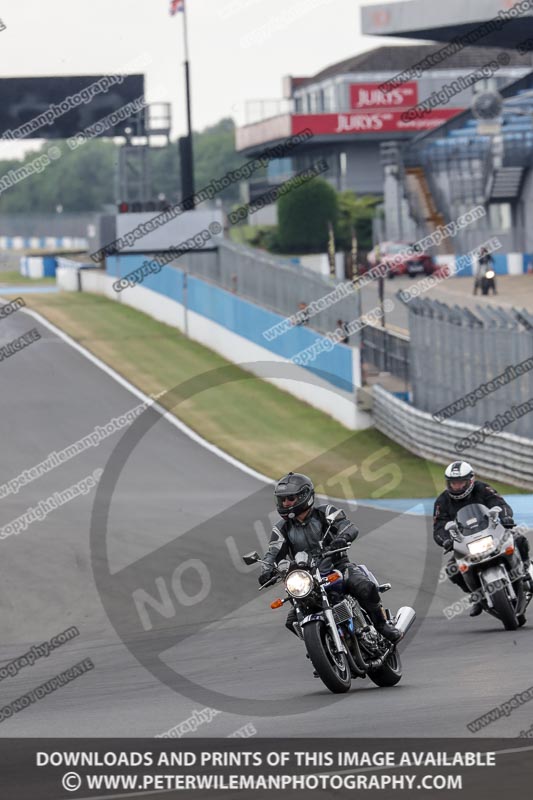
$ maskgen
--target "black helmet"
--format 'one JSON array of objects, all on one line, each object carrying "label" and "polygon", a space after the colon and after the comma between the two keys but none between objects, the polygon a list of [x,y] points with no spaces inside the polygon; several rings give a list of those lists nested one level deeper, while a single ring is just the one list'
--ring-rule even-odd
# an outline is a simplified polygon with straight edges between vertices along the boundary
[{"label": "black helmet", "polygon": [[[466,462],[457,461],[452,463],[446,468],[445,475],[447,492],[453,499],[457,500],[465,498],[472,492],[475,479],[474,471],[470,464]],[[452,481],[454,483],[461,482],[461,486],[452,490],[451,485]]]},{"label": "black helmet", "polygon": [[[277,510],[281,517],[285,519],[292,519],[313,506],[314,502],[314,485],[310,478],[303,474],[290,472],[279,480],[276,485],[274,492],[276,498]],[[288,508],[283,506],[283,498],[295,498],[295,504]]]}]

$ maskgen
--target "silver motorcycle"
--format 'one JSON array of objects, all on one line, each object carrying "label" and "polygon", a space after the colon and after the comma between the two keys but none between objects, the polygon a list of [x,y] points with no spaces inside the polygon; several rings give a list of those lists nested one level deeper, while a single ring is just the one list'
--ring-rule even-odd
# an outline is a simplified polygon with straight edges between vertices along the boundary
[{"label": "silver motorcycle", "polygon": [[457,569],[462,575],[468,588],[482,604],[485,611],[501,621],[506,630],[515,630],[526,623],[525,611],[532,597],[533,583],[533,570],[525,571],[522,559],[516,547],[512,531],[501,524],[499,517],[501,509],[498,505],[490,509],[484,505],[475,503],[466,506],[459,511],[455,520],[448,522],[445,526],[453,541],[453,552]]}]

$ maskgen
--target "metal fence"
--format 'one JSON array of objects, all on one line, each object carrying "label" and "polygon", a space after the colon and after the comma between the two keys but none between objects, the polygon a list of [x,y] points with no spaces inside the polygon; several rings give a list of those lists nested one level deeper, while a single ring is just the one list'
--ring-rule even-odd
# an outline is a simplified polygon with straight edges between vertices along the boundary
[{"label": "metal fence", "polygon": [[[413,403],[416,408],[434,414],[457,401],[455,412],[447,418],[480,426],[533,397],[533,369],[522,369],[522,374],[516,375],[515,367],[533,356],[533,317],[527,311],[509,310],[493,306],[476,306],[475,311],[424,298],[415,298],[406,304],[409,311],[410,351],[410,378],[413,394]],[[505,431],[533,439],[533,417],[526,413],[505,426]],[[499,381],[489,387],[480,388],[499,376]],[[469,402],[462,407],[463,400],[468,394]]]},{"label": "metal fence", "polygon": [[445,464],[458,459],[467,459],[478,473],[486,477],[508,482],[523,488],[533,489],[533,440],[506,433],[494,434],[466,454],[458,452],[454,447],[456,442],[475,431],[477,426],[451,421],[441,423],[434,421],[430,414],[419,410],[391,394],[377,384],[373,389],[373,417],[375,426],[384,434],[419,456]]},{"label": "metal fence", "polygon": [[387,372],[403,380],[407,386],[409,380],[409,355],[410,345],[408,337],[393,333],[383,328],[367,325],[361,330],[361,360],[373,365],[381,372]]},{"label": "metal fence", "polygon": [[[175,265],[187,269],[193,274],[206,279],[244,298],[285,316],[290,316],[298,312],[300,304],[319,300],[332,292],[341,281],[320,275],[303,266],[242,245],[239,245],[223,240],[217,252],[195,253],[190,257],[183,256]],[[355,291],[310,318],[308,326],[320,332],[336,331],[338,319],[346,322],[354,321],[358,315],[357,297]],[[356,343],[353,336],[351,343]]]},{"label": "metal fence", "polygon": [[28,214],[0,214],[0,236],[19,237],[87,237],[87,231],[88,225],[95,224],[98,214],[89,212],[87,213],[76,213],[46,214],[42,213]]}]

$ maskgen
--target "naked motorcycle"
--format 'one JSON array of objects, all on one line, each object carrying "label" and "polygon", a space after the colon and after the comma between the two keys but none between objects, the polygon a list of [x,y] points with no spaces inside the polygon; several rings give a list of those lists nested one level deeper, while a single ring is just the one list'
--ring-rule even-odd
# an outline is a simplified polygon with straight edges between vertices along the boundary
[{"label": "naked motorcycle", "polygon": [[[287,602],[292,604],[296,612],[295,632],[303,641],[309,658],[320,679],[331,692],[342,693],[350,689],[352,679],[369,677],[377,686],[394,686],[402,678],[402,666],[396,643],[392,644],[378,633],[365,610],[354,598],[343,591],[343,574],[334,568],[326,574],[320,573],[319,564],[327,556],[343,553],[350,545],[332,551],[322,546],[339,511],[335,511],[325,519],[330,524],[320,543],[321,553],[314,559],[305,552],[298,552],[292,560],[282,560],[274,567],[275,575],[261,590],[283,581],[287,597],[274,600],[270,605],[274,609],[280,608]],[[417,616],[411,607],[405,606],[399,609],[394,618],[386,608],[387,619],[405,635]],[[242,556],[245,564],[264,563],[257,552]],[[370,578],[375,582],[381,594],[392,588],[390,583],[379,584],[370,571],[363,567]]]}]

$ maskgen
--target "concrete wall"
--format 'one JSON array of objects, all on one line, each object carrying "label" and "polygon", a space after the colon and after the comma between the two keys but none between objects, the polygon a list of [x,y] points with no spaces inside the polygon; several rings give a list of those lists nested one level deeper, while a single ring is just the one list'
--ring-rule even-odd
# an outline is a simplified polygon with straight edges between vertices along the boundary
[{"label": "concrete wall", "polygon": [[[246,365],[246,369],[330,415],[346,427],[353,430],[368,427],[372,424],[370,415],[358,409],[355,400],[356,389],[360,384],[359,351],[341,344],[335,345],[328,340],[329,351],[321,352],[307,367],[297,366],[290,358],[324,337],[304,327],[296,327],[271,342],[264,338],[263,332],[284,318],[173,267],[164,267],[159,274],[148,276],[143,283],[118,293],[113,288],[115,277],[137,268],[145,258],[141,255],[131,255],[118,258],[108,257],[108,271],[83,269],[79,271],[82,290],[103,294],[116,301],[122,302],[180,330],[234,363]],[[77,290],[77,269],[61,266],[57,271],[58,286],[66,290]],[[272,378],[265,374],[265,362],[290,365],[290,378]]]}]

